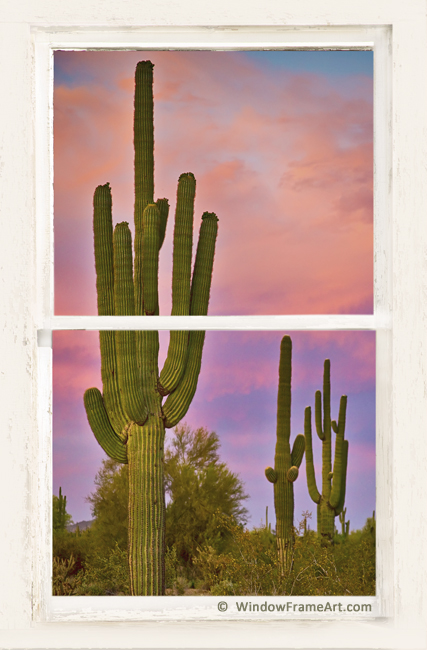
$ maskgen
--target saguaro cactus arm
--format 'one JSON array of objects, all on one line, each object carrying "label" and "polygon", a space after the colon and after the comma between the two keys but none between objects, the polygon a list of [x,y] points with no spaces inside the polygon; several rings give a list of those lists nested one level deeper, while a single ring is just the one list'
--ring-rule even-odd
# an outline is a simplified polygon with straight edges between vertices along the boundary
[{"label": "saguaro cactus arm", "polygon": [[190,315],[207,315],[210,293],[214,258],[216,241],[218,230],[218,218],[214,212],[204,212],[202,217],[191,285],[190,304]]},{"label": "saguaro cactus arm", "polygon": [[265,470],[265,475],[268,481],[274,484],[275,482],[276,484],[277,480],[278,476],[276,471],[272,468],[271,467],[267,467]]},{"label": "saguaro cactus arm", "polygon": [[166,428],[173,428],[183,418],[188,410],[197,387],[198,377],[200,372],[202,353],[205,335],[205,331],[191,331],[189,334],[189,341],[186,358],[186,363],[184,373],[176,390],[169,395],[163,407],[163,413]]},{"label": "saguaro cactus arm", "polygon": [[121,440],[112,427],[109,420],[100,391],[96,388],[89,388],[84,395],[84,402],[89,424],[98,442],[107,455],[113,459],[121,463],[128,463],[127,457],[126,440]]},{"label": "saguaro cactus arm", "polygon": [[295,439],[292,450],[291,455],[291,461],[292,465],[299,468],[303,459],[305,448],[305,438],[303,434],[298,434]]},{"label": "saguaro cactus arm", "polygon": [[160,215],[160,226],[159,230],[160,234],[159,241],[159,248],[161,248],[165,239],[166,229],[169,211],[169,204],[166,198],[157,199],[156,204],[158,208]]},{"label": "saguaro cactus arm", "polygon": [[293,483],[298,477],[299,473],[299,469],[295,466],[291,466],[288,470],[286,474],[286,479],[291,483]]},{"label": "saguaro cactus arm", "polygon": [[[193,174],[187,173],[180,176],[178,184],[176,213],[175,218],[173,257],[172,288],[172,315],[190,315],[191,270],[194,204],[196,182]],[[159,389],[162,394],[166,395],[174,391],[178,385],[184,371],[188,344],[188,332],[182,331],[171,331],[168,354],[159,379]]]},{"label": "saguaro cactus arm", "polygon": [[347,440],[344,440],[343,445],[343,460],[341,469],[342,473],[341,484],[340,497],[337,505],[335,511],[337,515],[341,512],[344,506],[345,501],[347,472],[348,454],[349,444]]},{"label": "saguaro cactus arm", "polygon": [[342,395],[340,402],[339,420],[338,422],[336,438],[334,464],[332,487],[329,501],[332,508],[336,509],[340,501],[341,493],[343,489],[343,479],[345,480],[343,473],[343,466],[346,465],[346,458],[348,451],[348,442],[346,447],[344,437],[346,413],[347,397]]},{"label": "saguaro cactus arm", "polygon": [[[123,409],[128,419],[142,425],[148,417],[148,410],[144,402],[140,384],[139,374],[136,362],[136,352],[135,331],[119,331],[115,332],[118,376],[118,382]],[[127,222],[117,224],[113,235],[114,254],[115,300],[115,315],[134,315],[134,302],[131,235]]]},{"label": "saguaro cactus arm", "polygon": [[318,490],[316,483],[314,464],[313,456],[312,441],[311,411],[311,407],[306,407],[305,411],[304,432],[306,444],[305,443],[306,464],[307,486],[308,486],[309,494],[314,503],[318,504],[320,503],[321,495]]},{"label": "saguaro cactus arm", "polygon": [[161,218],[159,210],[156,203],[149,203],[145,209],[143,215],[143,233],[142,256],[143,288],[144,311],[146,315],[154,315],[158,313],[158,269],[159,261]]},{"label": "saguaro cactus arm", "polygon": [[188,315],[190,307],[191,275],[191,270],[193,239],[193,224],[196,183],[194,175],[186,172],[179,177],[177,193],[174,234],[172,285],[172,315]]},{"label": "saguaro cactus arm", "polygon": [[[207,314],[209,299],[216,239],[218,227],[218,219],[215,214],[205,212],[202,218],[191,286],[190,315],[203,315]],[[201,365],[201,361],[205,335],[205,331],[191,331],[188,335],[188,344],[184,370],[177,387],[168,397],[163,407],[166,428],[170,428],[176,425],[184,416],[188,409],[195,392]]]},{"label": "saguaro cactus arm", "polygon": [[318,435],[319,439],[323,441],[325,438],[325,434],[323,429],[322,420],[322,405],[321,392],[319,389],[315,394],[315,419],[316,431]]},{"label": "saguaro cactus arm", "polygon": [[[93,201],[93,225],[98,315],[115,315],[114,280],[114,258],[111,191],[109,183],[96,188]],[[123,409],[118,381],[118,370],[115,333],[110,331],[100,331],[99,335],[101,356],[101,375],[103,386],[103,398],[110,422],[116,433],[119,434],[128,421]]]}]

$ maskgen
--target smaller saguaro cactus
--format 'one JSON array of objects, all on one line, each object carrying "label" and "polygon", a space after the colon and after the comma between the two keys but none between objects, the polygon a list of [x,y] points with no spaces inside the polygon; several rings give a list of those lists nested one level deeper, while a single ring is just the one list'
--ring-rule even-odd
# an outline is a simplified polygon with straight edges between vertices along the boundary
[{"label": "smaller saguaro cactus", "polygon": [[[315,413],[316,431],[322,443],[322,492],[317,489],[314,466],[312,444],[311,407],[306,407],[305,413],[306,470],[308,490],[311,498],[317,505],[317,529],[320,536],[322,545],[328,545],[333,542],[335,517],[339,515],[343,510],[345,499],[348,452],[348,441],[344,439],[346,418],[347,396],[341,396],[338,423],[331,420],[330,360],[326,359],[324,363],[323,388],[323,423],[322,419],[322,398],[321,391],[316,391],[315,398]],[[336,438],[334,464],[332,472],[332,429],[336,434]]]},{"label": "smaller saguaro cactus", "polygon": [[269,523],[268,518],[268,506],[266,506],[266,522],[265,527],[270,533],[271,531],[271,523]]},{"label": "smaller saguaro cactus", "polygon": [[307,510],[302,513],[303,518],[302,523],[302,525],[303,535],[306,536],[310,530],[310,528],[308,524],[308,519],[311,519],[312,515],[312,513]]},{"label": "smaller saguaro cactus", "polygon": [[283,573],[290,568],[294,535],[294,497],[293,484],[298,476],[305,449],[305,440],[302,434],[296,436],[292,450],[290,446],[291,424],[291,386],[292,364],[292,343],[289,336],[284,336],[281,342],[279,369],[279,381],[277,405],[277,421],[275,459],[275,468],[267,467],[265,471],[266,478],[274,485],[274,501],[276,517],[276,539],[280,565]]},{"label": "smaller saguaro cactus", "polygon": [[376,524],[375,511],[374,509],[372,517],[367,519],[366,526],[368,530],[370,533],[375,535],[376,531]]},{"label": "smaller saguaro cactus", "polygon": [[350,520],[345,520],[347,509],[348,508],[344,508],[342,512],[339,515],[339,520],[341,524],[341,533],[344,538],[348,538],[350,524]]},{"label": "smaller saguaro cactus", "polygon": [[66,496],[62,496],[62,489],[60,486],[59,490],[58,509],[58,515],[60,526],[61,528],[65,528],[66,524]]},{"label": "smaller saguaro cactus", "polygon": [[54,530],[59,530],[61,531],[65,529],[71,518],[67,513],[66,508],[66,496],[62,496],[62,489],[60,486],[59,491],[59,497],[53,497],[53,526]]}]

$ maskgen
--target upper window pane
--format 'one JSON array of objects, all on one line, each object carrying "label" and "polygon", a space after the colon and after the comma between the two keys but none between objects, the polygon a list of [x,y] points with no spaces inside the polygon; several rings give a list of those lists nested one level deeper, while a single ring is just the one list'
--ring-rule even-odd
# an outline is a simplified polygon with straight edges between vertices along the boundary
[{"label": "upper window pane", "polygon": [[127,220],[133,233],[134,173],[133,132],[134,74],[137,61],[150,60],[154,65],[154,198],[168,197],[171,209],[164,244],[160,252],[159,281],[160,314],[170,314],[173,230],[178,176],[184,172],[194,172],[196,184],[193,256],[203,211],[216,212],[219,222],[209,314],[293,314],[330,313],[369,314],[373,312],[373,53],[365,51],[267,51],[236,52],[186,51],[122,52],[62,52],[55,52],[54,157],[55,314],[90,315],[97,313],[92,223],[93,192],[98,185],[111,184],[114,224]]}]

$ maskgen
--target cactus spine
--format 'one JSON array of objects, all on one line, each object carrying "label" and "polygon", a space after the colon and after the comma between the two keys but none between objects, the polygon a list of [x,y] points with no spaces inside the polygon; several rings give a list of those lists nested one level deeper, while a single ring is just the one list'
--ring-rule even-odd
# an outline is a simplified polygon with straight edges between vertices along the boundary
[{"label": "cactus spine", "polygon": [[344,508],[342,512],[339,515],[339,520],[341,524],[341,533],[344,538],[348,538],[350,524],[350,520],[346,521],[345,519],[347,508]]},{"label": "cactus spine", "polygon": [[[311,498],[317,505],[317,529],[323,545],[328,545],[333,542],[334,528],[334,518],[342,512],[345,499],[348,452],[348,441],[344,439],[347,401],[347,396],[341,396],[338,423],[331,421],[330,383],[330,359],[324,361],[323,390],[323,426],[322,422],[322,398],[320,390],[315,393],[315,413],[316,431],[322,443],[322,492],[318,492],[315,476],[312,445],[311,408],[307,407],[305,411],[306,470],[308,490]],[[332,472],[332,428],[336,435],[334,466]]]},{"label": "cactus spine", "polygon": [[291,562],[294,532],[294,498],[293,483],[297,479],[305,448],[305,440],[303,435],[299,434],[295,440],[291,451],[290,445],[291,423],[291,385],[292,363],[292,343],[289,336],[284,336],[281,342],[279,369],[279,382],[277,404],[277,422],[275,460],[275,468],[267,467],[265,473],[267,479],[274,484],[274,501],[276,517],[276,538],[280,565],[283,574],[291,566]]},{"label": "cactus spine", "polygon": [[[167,358],[160,376],[158,369],[159,340],[157,331],[100,331],[102,394],[96,387],[85,391],[84,401],[89,423],[98,442],[109,456],[129,466],[129,560],[132,595],[162,595],[165,589],[164,549],[165,543],[165,506],[163,464],[165,429],[176,425],[187,412],[196,389],[201,362],[205,333],[200,331],[171,331]],[[135,258],[133,263],[131,234],[127,222],[112,226],[112,202],[109,184],[97,187],[94,196],[94,239],[98,308],[98,315],[130,315],[149,316],[158,314],[158,265],[159,251],[164,239],[169,207],[166,199],[154,200],[153,65],[147,60],[137,64],[135,76],[134,127],[135,170]],[[194,268],[191,272],[195,178],[190,172],[180,175],[178,184],[174,236],[172,292],[172,315],[207,315],[218,221],[216,214],[204,212],[202,218]]]}]

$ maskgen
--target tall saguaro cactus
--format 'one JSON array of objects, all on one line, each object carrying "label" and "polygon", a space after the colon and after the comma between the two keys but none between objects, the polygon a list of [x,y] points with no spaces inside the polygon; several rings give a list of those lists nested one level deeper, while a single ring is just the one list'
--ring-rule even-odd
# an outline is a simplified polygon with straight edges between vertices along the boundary
[{"label": "tall saguaro cactus", "polygon": [[[344,439],[346,418],[347,396],[341,396],[339,411],[338,424],[331,420],[330,360],[326,359],[324,363],[323,388],[323,424],[322,420],[322,398],[320,390],[315,393],[315,415],[316,431],[322,443],[322,492],[318,491],[315,475],[312,445],[311,410],[308,406],[305,410],[306,469],[308,490],[311,498],[317,505],[317,529],[323,545],[328,545],[333,542],[334,528],[334,518],[342,512],[345,500],[347,466],[348,456],[348,441]],[[336,434],[334,463],[332,472],[332,429]]]},{"label": "tall saguaro cactus", "polygon": [[[129,559],[132,595],[162,595],[165,588],[164,552],[165,548],[165,506],[163,464],[165,429],[175,426],[187,412],[195,392],[200,370],[205,331],[172,331],[166,361],[159,376],[158,363],[159,340],[158,331],[100,331],[102,394],[96,387],[85,391],[84,401],[89,423],[98,442],[110,457],[129,466]],[[111,192],[108,184],[96,187],[94,198],[94,240],[98,306],[98,315],[132,315],[149,316],[158,314],[158,260],[165,233],[169,207],[166,198],[154,202],[153,67],[150,61],[142,61],[136,66],[134,117],[135,177],[135,257],[133,263],[131,235],[127,222],[117,224],[113,233]],[[180,175],[178,184],[174,233],[172,292],[172,315],[207,315],[218,221],[214,213],[203,213],[193,272],[191,268],[195,178],[190,172]]]},{"label": "tall saguaro cactus", "polygon": [[291,386],[292,364],[292,343],[289,336],[284,336],[281,342],[279,369],[279,382],[277,404],[277,426],[276,433],[275,468],[267,467],[265,473],[267,479],[274,484],[274,501],[276,517],[276,538],[279,557],[282,573],[290,567],[294,533],[293,529],[294,519],[294,497],[293,484],[298,476],[305,449],[305,440],[302,434],[296,436],[292,450],[290,446],[291,424]]}]

